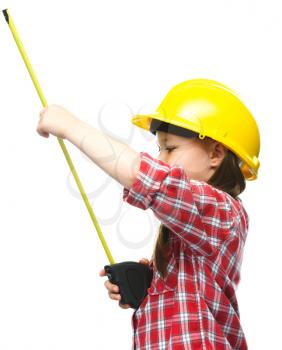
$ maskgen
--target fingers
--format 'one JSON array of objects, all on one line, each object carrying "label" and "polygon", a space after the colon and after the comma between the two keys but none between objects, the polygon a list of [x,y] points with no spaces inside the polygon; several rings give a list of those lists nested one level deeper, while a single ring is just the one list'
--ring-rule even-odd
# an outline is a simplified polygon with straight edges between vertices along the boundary
[{"label": "fingers", "polygon": [[40,111],[40,117],[43,117],[45,112],[46,112],[47,108],[47,107],[43,109]]},{"label": "fingers", "polygon": [[[118,293],[119,291],[119,287],[116,285],[112,283],[108,280],[107,279],[104,283],[105,287],[110,291],[108,292],[114,293]],[[99,276],[104,277],[102,276],[106,276],[106,274],[105,269],[102,269],[101,271],[100,269]]]},{"label": "fingers", "polygon": [[106,273],[104,269],[103,269],[99,272],[99,276],[106,276]]},{"label": "fingers", "polygon": [[42,130],[42,119],[47,109],[47,107],[41,110],[38,124],[37,128],[36,132],[37,131],[39,135],[44,137],[47,138],[49,137],[49,133],[46,132]]},{"label": "fingers", "polygon": [[130,305],[128,304],[121,304],[119,301],[119,305],[122,309],[126,309],[130,308]]},{"label": "fingers", "polygon": [[140,263],[144,263],[142,264],[149,265],[150,264],[149,260],[145,258],[143,258],[138,262]]},{"label": "fingers", "polygon": [[38,131],[39,135],[44,137],[47,138],[49,137],[49,134],[44,132]]},{"label": "fingers", "polygon": [[105,284],[106,289],[108,290],[108,294],[109,296],[112,300],[116,300],[120,301],[121,299],[121,295],[119,293],[119,288],[118,286],[113,284],[109,281],[106,281]]},{"label": "fingers", "polygon": [[[112,283],[108,280],[107,279],[104,283],[105,286],[108,291],[109,296],[112,300],[116,300],[120,301],[121,299],[121,295],[119,293],[119,287],[116,285]],[[106,273],[104,269],[102,269],[99,273],[100,276],[106,276]]]},{"label": "fingers", "polygon": [[[112,283],[108,280],[107,279],[104,283],[105,287],[107,288],[110,293],[118,293],[119,291],[119,290],[118,286]],[[99,276],[104,277],[102,276],[106,276],[106,273],[104,269],[103,269],[99,272]]]},{"label": "fingers", "polygon": [[41,129],[39,125],[37,128],[37,131],[39,135],[44,137],[47,138],[49,137],[49,133],[45,132],[41,130]]},{"label": "fingers", "polygon": [[112,293],[108,292],[108,294],[110,298],[110,299],[118,301],[122,300],[121,299],[121,295],[120,294]]},{"label": "fingers", "polygon": [[119,287],[116,285],[112,283],[108,280],[104,282],[104,284],[106,288],[111,293],[119,293]]}]

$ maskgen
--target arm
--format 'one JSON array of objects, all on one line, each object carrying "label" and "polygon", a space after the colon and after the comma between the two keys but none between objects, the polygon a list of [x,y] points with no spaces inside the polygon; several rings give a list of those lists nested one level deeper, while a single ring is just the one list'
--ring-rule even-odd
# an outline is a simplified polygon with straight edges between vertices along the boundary
[{"label": "arm", "polygon": [[127,188],[131,187],[136,177],[140,164],[140,154],[127,145],[121,142],[98,130],[92,126],[78,119],[77,119],[73,126],[67,130],[66,139],[68,140],[85,154],[98,166],[106,173],[117,181],[123,186]]},{"label": "arm", "polygon": [[117,181],[126,188],[130,188],[135,180],[140,164],[140,154],[127,145],[98,130],[92,126],[82,121],[65,109],[57,105],[51,105],[41,111],[37,131],[42,137],[49,137],[49,133],[60,138],[66,139],[78,148],[106,173]]},{"label": "arm", "polygon": [[187,178],[183,167],[176,165],[171,166],[160,160],[154,158],[145,152],[141,152],[141,160],[140,169],[137,175],[137,179],[130,189],[124,189],[123,198],[127,203],[144,210],[149,208],[153,211],[155,216],[177,236],[178,236],[195,255],[206,256],[217,255],[223,244],[227,244],[231,240],[236,240],[240,231],[244,232],[245,228],[243,224],[240,230],[236,221],[237,210],[228,195],[221,191],[204,182],[191,180]]}]

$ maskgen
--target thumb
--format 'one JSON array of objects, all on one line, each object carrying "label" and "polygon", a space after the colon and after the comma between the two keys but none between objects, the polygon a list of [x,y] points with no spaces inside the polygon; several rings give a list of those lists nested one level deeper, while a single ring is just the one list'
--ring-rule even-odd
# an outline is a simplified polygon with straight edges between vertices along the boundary
[{"label": "thumb", "polygon": [[148,264],[150,263],[148,259],[144,258],[143,258],[138,262],[146,265],[150,265]]},{"label": "thumb", "polygon": [[100,277],[105,276],[106,276],[106,274],[105,269],[103,269],[99,272],[99,276],[102,276]]}]

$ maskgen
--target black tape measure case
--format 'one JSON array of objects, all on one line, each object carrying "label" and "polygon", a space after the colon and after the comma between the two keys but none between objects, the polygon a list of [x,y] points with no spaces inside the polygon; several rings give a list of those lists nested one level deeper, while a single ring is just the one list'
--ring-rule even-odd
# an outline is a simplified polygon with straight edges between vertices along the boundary
[{"label": "black tape measure case", "polygon": [[147,295],[147,289],[150,287],[153,275],[153,271],[147,265],[131,261],[125,261],[127,262],[118,263],[104,266],[107,275],[111,283],[118,285],[121,297],[120,304],[129,304],[133,308],[137,309]]}]

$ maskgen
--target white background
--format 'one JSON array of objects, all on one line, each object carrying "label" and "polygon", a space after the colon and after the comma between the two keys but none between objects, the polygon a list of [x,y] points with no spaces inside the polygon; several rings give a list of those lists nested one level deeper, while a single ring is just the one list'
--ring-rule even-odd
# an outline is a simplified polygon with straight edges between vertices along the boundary
[{"label": "white background", "polygon": [[[261,131],[261,166],[257,182],[247,182],[247,188],[241,197],[250,216],[250,229],[243,260],[242,277],[237,293],[243,326],[250,350],[281,349],[281,242],[281,128],[281,40],[282,24],[278,1],[234,0],[163,1],[157,0],[81,1],[51,0],[46,1],[19,0],[1,3],[1,10],[8,8],[34,68],[49,104],[54,103],[62,105],[83,120],[127,142],[135,149],[157,155],[154,137],[131,126],[130,118],[133,113],[154,110],[171,87],[184,80],[200,77],[218,80],[236,90],[254,115]],[[0,184],[1,188],[0,253],[0,350],[51,350],[131,349],[131,319],[132,309],[124,310],[108,297],[104,284],[105,279],[98,276],[99,271],[108,261],[57,140],[52,136],[48,139],[40,137],[36,131],[39,113],[42,107],[4,18],[0,19],[0,143],[1,161]],[[151,257],[158,222],[149,212],[140,210],[122,202],[122,187],[104,173],[67,141],[67,147],[116,262]]]}]

